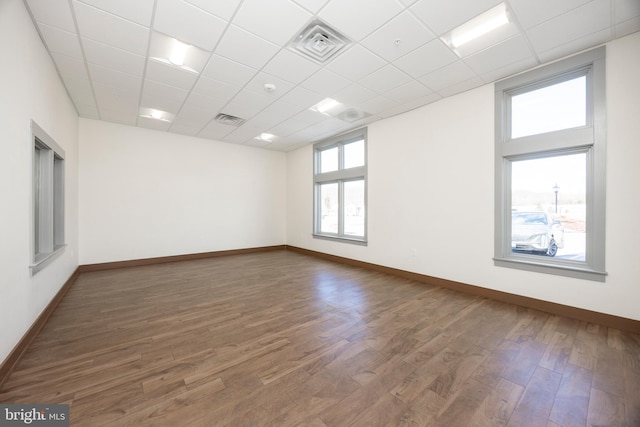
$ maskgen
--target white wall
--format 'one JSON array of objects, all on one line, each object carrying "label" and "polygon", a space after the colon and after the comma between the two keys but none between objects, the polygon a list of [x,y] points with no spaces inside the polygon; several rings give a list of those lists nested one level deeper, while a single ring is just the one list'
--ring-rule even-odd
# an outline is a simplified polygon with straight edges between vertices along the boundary
[{"label": "white wall", "polygon": [[637,189],[640,179],[640,82],[637,77],[640,66],[640,32],[607,44],[607,99],[608,119],[606,257],[608,277],[603,283],[495,267],[492,262],[494,239],[494,85],[487,85],[405,114],[372,124],[368,130],[368,174],[369,244],[365,247],[312,238],[312,148],[308,146],[288,154],[288,204],[287,244],[295,246],[530,297],[633,319],[640,320],[640,262],[636,247],[640,238],[640,193]]},{"label": "white wall", "polygon": [[80,264],[86,264],[285,244],[286,231],[286,157],[284,153],[86,119],[80,119],[80,248]]},{"label": "white wall", "polygon": [[[0,50],[4,59],[0,71],[0,145],[3,159],[0,171],[0,363],[4,360],[53,297],[78,266],[78,218],[77,214],[78,194],[78,118],[24,6],[21,1],[0,1]],[[32,230],[32,144],[30,130],[30,119],[35,120],[65,151],[65,228],[67,247],[62,255],[32,278],[30,273]]]}]

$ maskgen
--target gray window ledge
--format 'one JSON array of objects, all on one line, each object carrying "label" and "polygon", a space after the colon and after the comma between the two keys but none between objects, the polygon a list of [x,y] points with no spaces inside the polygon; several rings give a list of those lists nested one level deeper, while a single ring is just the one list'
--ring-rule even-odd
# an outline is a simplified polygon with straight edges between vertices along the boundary
[{"label": "gray window ledge", "polygon": [[33,275],[40,271],[63,253],[66,246],[66,245],[61,245],[55,248],[52,252],[44,254],[39,254],[37,257],[29,267],[32,275]]}]

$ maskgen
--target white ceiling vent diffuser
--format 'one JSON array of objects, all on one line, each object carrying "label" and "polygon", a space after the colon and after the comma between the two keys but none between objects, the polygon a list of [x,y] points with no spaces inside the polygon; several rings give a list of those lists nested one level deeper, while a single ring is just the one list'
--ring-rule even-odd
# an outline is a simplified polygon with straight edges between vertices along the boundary
[{"label": "white ceiling vent diffuser", "polygon": [[334,116],[341,120],[351,123],[365,118],[370,116],[370,114],[352,107],[348,107],[348,108],[339,113]]},{"label": "white ceiling vent diffuser", "polygon": [[234,116],[222,113],[221,113],[216,116],[214,120],[225,125],[236,126],[236,127],[242,125],[245,121],[246,120],[235,116]]},{"label": "white ceiling vent diffuser", "polygon": [[318,19],[313,19],[288,46],[289,49],[302,55],[320,64],[324,63],[333,57],[351,43],[348,38]]}]

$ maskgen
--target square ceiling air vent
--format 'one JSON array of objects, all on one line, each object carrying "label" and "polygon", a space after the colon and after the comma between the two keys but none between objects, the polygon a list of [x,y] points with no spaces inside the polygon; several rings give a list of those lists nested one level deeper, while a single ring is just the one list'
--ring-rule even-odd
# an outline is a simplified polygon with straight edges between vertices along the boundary
[{"label": "square ceiling air vent", "polygon": [[288,49],[298,53],[312,60],[317,63],[323,64],[333,57],[351,43],[348,38],[318,19],[314,19],[301,31],[289,45]]},{"label": "square ceiling air vent", "polygon": [[246,120],[235,116],[234,116],[222,113],[221,113],[216,116],[214,120],[218,122],[227,125],[236,126],[241,126],[245,121]]}]

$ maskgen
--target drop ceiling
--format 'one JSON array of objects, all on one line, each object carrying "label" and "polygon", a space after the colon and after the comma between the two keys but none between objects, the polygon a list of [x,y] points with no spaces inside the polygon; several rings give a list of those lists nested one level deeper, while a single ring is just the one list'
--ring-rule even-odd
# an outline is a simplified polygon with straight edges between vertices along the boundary
[{"label": "drop ceiling", "polygon": [[[441,38],[458,26],[502,2],[491,0],[110,0],[25,0],[35,25],[80,116],[88,118],[232,143],[285,151],[404,112],[640,30],[640,0],[505,0],[510,16],[510,23],[456,51]],[[322,63],[289,48],[303,30],[316,22],[324,23],[351,43]],[[192,55],[188,69],[156,58],[174,38],[187,45]],[[310,108],[329,97],[347,106],[353,114],[330,116]],[[218,114],[240,118],[239,126],[215,120]],[[159,121],[146,111],[162,110],[165,118]],[[274,135],[266,140],[255,138],[262,134]],[[318,51],[327,47],[318,43]]]}]

